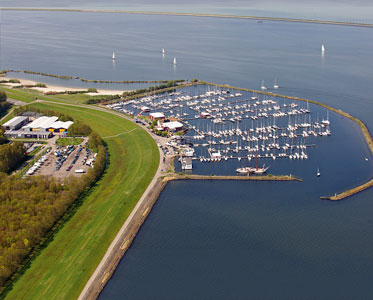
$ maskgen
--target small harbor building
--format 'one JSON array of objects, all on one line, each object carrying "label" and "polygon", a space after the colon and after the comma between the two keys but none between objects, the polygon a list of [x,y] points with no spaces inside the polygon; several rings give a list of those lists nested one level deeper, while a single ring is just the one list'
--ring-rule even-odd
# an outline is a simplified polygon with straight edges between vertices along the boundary
[{"label": "small harbor building", "polygon": [[183,170],[191,170],[193,169],[192,158],[193,157],[183,157],[181,161],[181,165]]},{"label": "small harbor building", "polygon": [[150,112],[149,117],[152,121],[157,120],[164,120],[165,118],[165,117],[164,113],[158,112],[153,112],[155,113],[151,113]]},{"label": "small harbor building", "polygon": [[182,130],[183,126],[183,124],[177,121],[174,121],[170,122],[164,122],[163,124],[163,128],[164,128],[169,131],[172,132],[176,132]]},{"label": "small harbor building", "polygon": [[142,113],[150,112],[150,108],[146,106],[141,106],[140,109]]}]

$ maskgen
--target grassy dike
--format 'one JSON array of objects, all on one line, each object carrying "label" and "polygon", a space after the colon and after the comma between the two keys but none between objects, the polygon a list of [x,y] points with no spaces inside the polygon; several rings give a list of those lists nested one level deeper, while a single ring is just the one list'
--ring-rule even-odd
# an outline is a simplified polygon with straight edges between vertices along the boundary
[{"label": "grassy dike", "polygon": [[43,109],[55,110],[67,114],[88,124],[102,137],[109,136],[114,137],[105,139],[109,154],[109,164],[103,176],[91,190],[75,213],[62,227],[55,235],[50,243],[32,262],[31,266],[15,283],[12,290],[7,294],[6,299],[77,299],[81,291],[105,253],[111,242],[145,190],[155,173],[159,163],[159,154],[157,146],[151,136],[143,130],[130,131],[138,126],[131,122],[107,112],[92,110],[88,108],[65,106],[47,103],[36,103],[31,105]]}]

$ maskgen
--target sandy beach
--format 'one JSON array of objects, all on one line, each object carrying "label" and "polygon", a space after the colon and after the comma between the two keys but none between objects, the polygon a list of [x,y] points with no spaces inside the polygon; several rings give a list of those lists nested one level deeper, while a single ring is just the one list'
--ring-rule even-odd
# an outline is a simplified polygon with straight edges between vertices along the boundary
[{"label": "sandy beach", "polygon": [[[69,91],[85,91],[88,89],[86,88],[77,88],[61,86],[54,85],[45,83],[46,87],[45,88],[39,87],[33,87],[29,89],[31,89],[39,91],[43,93],[55,92],[59,93]],[[37,82],[32,80],[5,76],[6,77],[2,77],[7,80],[16,79],[20,81],[20,83],[4,83],[2,84],[11,87],[22,85],[26,86],[27,85],[34,85],[41,82]],[[84,94],[92,96],[99,95],[121,95],[124,91],[128,91],[126,90],[113,90],[101,89],[97,89],[97,93],[86,93]]]}]

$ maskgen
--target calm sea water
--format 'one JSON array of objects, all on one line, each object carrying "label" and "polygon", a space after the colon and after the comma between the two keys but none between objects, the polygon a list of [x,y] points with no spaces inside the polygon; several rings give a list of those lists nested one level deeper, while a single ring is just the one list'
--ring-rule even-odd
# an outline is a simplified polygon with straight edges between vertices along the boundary
[{"label": "calm sea water", "polygon": [[99,298],[103,300],[128,298],[126,299],[329,299],[372,299],[373,289],[370,280],[373,274],[372,203],[367,191],[349,200],[336,203],[319,201],[317,192],[310,190],[305,191],[302,184],[292,183],[218,182],[190,182],[173,182],[167,186],[133,244]]},{"label": "calm sea water", "polygon": [[[271,87],[276,77],[281,88],[277,92],[318,100],[349,112],[362,119],[373,129],[373,107],[371,94],[372,90],[373,66],[372,54],[373,48],[373,30],[369,28],[358,28],[343,26],[278,22],[267,21],[260,24],[253,20],[218,19],[210,18],[92,13],[28,12],[2,11],[2,17],[0,63],[0,68],[23,69],[65,75],[73,75],[90,79],[123,80],[184,79],[196,78],[218,83],[226,83],[241,87],[259,88],[262,80]],[[69,81],[59,80],[61,85],[81,85],[80,81]],[[321,58],[321,44],[325,44],[326,56]],[[114,65],[111,58],[113,50],[118,58]],[[98,87],[118,88],[118,85],[102,85]],[[44,78],[47,82],[59,83],[54,79]],[[175,56],[178,63],[175,68],[172,63]],[[163,47],[166,52],[165,58],[160,54]]]},{"label": "calm sea water", "polygon": [[[373,295],[370,279],[373,274],[373,228],[372,224],[373,194],[372,188],[345,201],[334,203],[321,201],[318,197],[342,191],[372,177],[372,158],[357,126],[335,114],[330,114],[333,135],[321,142],[312,152],[308,161],[276,161],[271,173],[293,173],[305,179],[302,183],[210,182],[173,182],[167,186],[133,244],[99,299],[270,299],[371,299]],[[43,72],[78,76],[91,79],[124,80],[180,79],[198,79],[250,88],[259,88],[262,80],[270,87],[277,77],[280,93],[318,100],[351,113],[361,119],[372,129],[373,117],[372,81],[373,77],[373,29],[341,26],[245,21],[241,20],[164,16],[150,16],[94,13],[18,12],[3,11],[2,17],[0,62],[1,68],[26,69]],[[53,83],[76,86],[79,82],[53,80]],[[318,165],[323,172],[318,180],[314,174]],[[325,44],[326,56],[320,57],[321,44]],[[113,50],[118,56],[114,66],[111,60]],[[203,174],[213,172],[197,166]],[[165,57],[160,56],[162,47],[167,51]],[[171,63],[175,56],[178,62],[176,68]],[[120,85],[102,85],[111,89]],[[233,167],[221,165],[221,170]]]}]

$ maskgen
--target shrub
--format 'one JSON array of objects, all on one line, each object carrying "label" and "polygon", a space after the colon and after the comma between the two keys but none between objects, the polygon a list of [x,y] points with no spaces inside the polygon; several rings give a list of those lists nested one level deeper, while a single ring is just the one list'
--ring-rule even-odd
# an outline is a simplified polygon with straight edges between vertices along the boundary
[{"label": "shrub", "polygon": [[35,87],[46,88],[47,87],[46,84],[42,83],[37,83],[36,82]]},{"label": "shrub", "polygon": [[4,91],[0,91],[0,102],[3,102],[7,100],[7,96],[5,92]]}]

